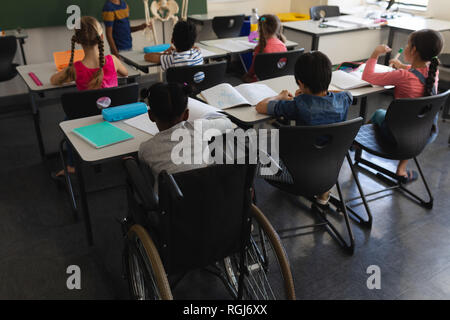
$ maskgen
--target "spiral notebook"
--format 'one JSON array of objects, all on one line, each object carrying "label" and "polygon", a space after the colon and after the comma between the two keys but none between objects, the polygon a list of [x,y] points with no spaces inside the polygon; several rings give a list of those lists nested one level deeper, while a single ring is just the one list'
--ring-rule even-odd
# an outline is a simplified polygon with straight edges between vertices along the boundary
[{"label": "spiral notebook", "polygon": [[99,123],[78,128],[72,130],[72,132],[87,142],[91,145],[96,148],[101,148],[121,142],[129,140],[134,138],[132,135],[121,129],[105,121]]}]

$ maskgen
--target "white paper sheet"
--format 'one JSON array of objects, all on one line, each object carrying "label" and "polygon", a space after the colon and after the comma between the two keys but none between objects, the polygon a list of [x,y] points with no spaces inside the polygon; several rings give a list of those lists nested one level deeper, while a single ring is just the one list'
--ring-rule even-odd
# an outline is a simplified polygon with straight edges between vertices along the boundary
[{"label": "white paper sheet", "polygon": [[206,104],[202,102],[192,98],[189,98],[188,102],[189,114],[189,120],[195,120],[200,119],[205,117],[205,115],[219,111],[219,109],[208,104]]},{"label": "white paper sheet", "polygon": [[124,123],[147,133],[151,135],[156,135],[159,131],[159,130],[154,122],[151,121],[148,115],[148,113],[146,113],[136,117],[125,120]]}]

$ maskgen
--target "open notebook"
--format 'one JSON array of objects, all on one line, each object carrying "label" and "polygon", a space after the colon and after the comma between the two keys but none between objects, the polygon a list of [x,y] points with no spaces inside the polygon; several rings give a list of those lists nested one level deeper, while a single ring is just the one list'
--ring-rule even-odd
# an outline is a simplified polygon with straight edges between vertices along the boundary
[{"label": "open notebook", "polygon": [[[147,133],[151,135],[156,135],[159,131],[155,123],[151,121],[147,113],[125,120],[124,123]],[[204,118],[206,114],[213,113],[219,111],[217,108],[201,102],[195,99],[189,98],[188,102],[189,114],[189,120],[194,120]]]},{"label": "open notebook", "polygon": [[230,84],[224,83],[201,92],[202,98],[210,105],[219,109],[224,109],[241,106],[251,106],[255,105],[262,100],[266,98],[275,96],[278,94],[265,84],[252,83],[250,84],[243,84],[233,88]]},{"label": "open notebook", "polygon": [[[362,79],[362,75],[366,64],[364,64],[354,71],[350,72],[346,72],[341,70],[334,71],[332,75],[331,85],[343,90],[347,90],[354,89],[367,86],[371,86],[371,84],[363,80]],[[393,71],[394,69],[390,67],[382,65],[377,64],[375,68],[375,73],[381,73]]]}]

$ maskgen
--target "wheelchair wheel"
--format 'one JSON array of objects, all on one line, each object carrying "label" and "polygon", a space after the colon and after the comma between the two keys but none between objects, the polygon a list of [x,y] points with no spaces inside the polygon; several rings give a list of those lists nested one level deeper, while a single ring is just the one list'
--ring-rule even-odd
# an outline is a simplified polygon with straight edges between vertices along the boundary
[{"label": "wheelchair wheel", "polygon": [[133,225],[129,230],[127,236],[124,254],[124,262],[126,273],[128,280],[131,297],[136,300],[171,300],[173,299],[169,284],[161,259],[154,243],[144,228],[139,225]]},{"label": "wheelchair wheel", "polygon": [[[252,218],[252,232],[249,246],[245,254],[245,263],[246,267],[243,288],[243,299],[256,300],[295,300],[295,293],[293,280],[288,259],[279,237],[267,219],[257,207],[253,205],[251,210]],[[224,259],[224,267],[229,281],[237,296],[240,270],[240,260],[239,253]]]}]

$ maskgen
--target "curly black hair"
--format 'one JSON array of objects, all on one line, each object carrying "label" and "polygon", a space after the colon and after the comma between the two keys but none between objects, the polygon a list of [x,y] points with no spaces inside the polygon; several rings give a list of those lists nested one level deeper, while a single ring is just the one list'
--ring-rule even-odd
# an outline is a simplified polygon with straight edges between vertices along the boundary
[{"label": "curly black hair", "polygon": [[180,20],[174,27],[172,35],[172,40],[174,45],[178,51],[185,51],[190,50],[194,46],[197,36],[197,31],[196,27],[193,23],[182,20]]}]

